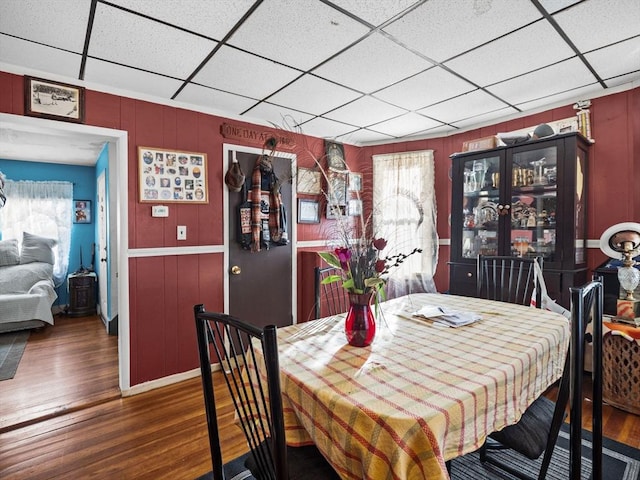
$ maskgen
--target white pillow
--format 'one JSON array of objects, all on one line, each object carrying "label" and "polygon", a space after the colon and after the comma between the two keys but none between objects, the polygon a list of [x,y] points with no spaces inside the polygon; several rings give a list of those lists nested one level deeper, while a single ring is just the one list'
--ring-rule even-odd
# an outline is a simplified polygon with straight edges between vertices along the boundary
[{"label": "white pillow", "polygon": [[7,266],[16,265],[20,263],[20,256],[18,247],[18,243],[17,239],[1,240],[0,243],[0,266]]},{"label": "white pillow", "polygon": [[21,264],[36,262],[42,262],[54,265],[54,254],[52,249],[56,245],[57,241],[54,239],[42,237],[27,232],[23,232],[23,238],[20,261]]}]

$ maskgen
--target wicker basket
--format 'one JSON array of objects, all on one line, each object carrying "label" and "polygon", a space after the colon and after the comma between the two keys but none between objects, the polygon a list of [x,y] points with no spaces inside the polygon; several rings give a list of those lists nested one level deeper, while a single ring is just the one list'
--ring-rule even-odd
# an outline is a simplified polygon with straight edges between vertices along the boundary
[{"label": "wicker basket", "polygon": [[640,415],[640,340],[632,341],[625,337],[607,332],[603,338],[603,398],[606,403],[629,412]]}]

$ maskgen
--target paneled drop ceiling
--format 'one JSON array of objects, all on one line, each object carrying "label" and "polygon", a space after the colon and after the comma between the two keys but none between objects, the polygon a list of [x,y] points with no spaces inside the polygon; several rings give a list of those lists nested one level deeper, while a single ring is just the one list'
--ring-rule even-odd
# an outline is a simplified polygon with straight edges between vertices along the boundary
[{"label": "paneled drop ceiling", "polygon": [[33,75],[99,90],[217,114],[234,119],[298,130],[303,133],[358,145],[395,142],[401,139],[443,136],[574,101],[640,85],[640,1],[636,0],[125,0],[1,0],[0,5],[0,70]]}]

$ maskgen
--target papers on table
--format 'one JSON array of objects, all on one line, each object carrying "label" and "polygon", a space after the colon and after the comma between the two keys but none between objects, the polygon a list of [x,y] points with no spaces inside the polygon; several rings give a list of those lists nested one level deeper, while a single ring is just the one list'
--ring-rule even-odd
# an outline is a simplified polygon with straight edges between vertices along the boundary
[{"label": "papers on table", "polygon": [[421,308],[412,315],[416,316],[433,319],[435,320],[434,324],[439,325],[453,327],[455,328],[473,323],[481,319],[479,314],[471,312],[464,312],[451,309],[447,307],[443,307],[430,305],[426,305]]}]

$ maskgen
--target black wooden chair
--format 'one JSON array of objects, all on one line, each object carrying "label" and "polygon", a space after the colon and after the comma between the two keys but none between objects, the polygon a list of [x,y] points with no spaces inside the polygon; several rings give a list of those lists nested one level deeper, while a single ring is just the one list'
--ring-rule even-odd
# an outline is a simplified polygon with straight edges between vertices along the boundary
[{"label": "black wooden chair", "polygon": [[314,284],[315,286],[315,294],[314,317],[316,319],[326,316],[334,315],[346,312],[349,308],[349,301],[347,292],[342,286],[342,282],[339,281],[330,283],[323,284],[322,280],[332,275],[340,275],[340,270],[334,267],[316,267]]},{"label": "black wooden chair", "polygon": [[540,308],[542,303],[541,298],[541,291],[535,273],[535,263],[536,261],[542,270],[542,258],[526,258],[507,256],[487,256],[479,255],[477,266],[477,297],[529,306],[535,287],[536,291],[536,307]]},{"label": "black wooden chair", "polygon": [[[339,477],[315,446],[291,447],[286,446],[277,343],[276,327],[272,325],[262,329],[227,315],[205,311],[204,305],[195,305],[194,311],[209,441],[212,460],[212,475],[214,480],[232,479],[230,471],[242,459],[236,459],[223,466],[210,357],[210,348],[214,351],[236,411],[236,416],[246,438],[250,451],[245,457],[244,465],[256,479],[290,480],[305,479],[338,479]],[[256,359],[261,349],[267,376],[250,374],[256,363]]]},{"label": "black wooden chair", "polygon": [[[587,324],[593,320],[594,335],[593,410],[593,440],[592,453],[593,467],[592,480],[602,480],[602,293],[602,283],[593,281],[580,288],[571,288],[571,340],[559,386],[557,398],[554,402],[543,395],[532,404],[517,423],[492,434],[480,451],[480,460],[497,467],[519,478],[529,480],[545,480],[560,429],[566,414],[566,408],[570,399],[570,461],[568,478],[572,480],[581,480],[582,443],[582,418],[584,343]],[[544,452],[543,460],[538,474],[534,477],[516,468],[513,462],[506,462],[496,457],[494,450],[503,450],[508,448],[512,449],[531,459],[537,459]]]}]

